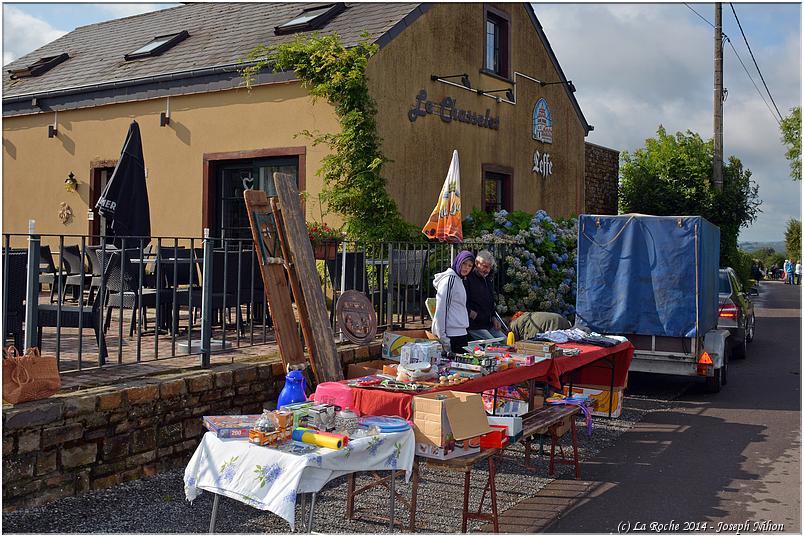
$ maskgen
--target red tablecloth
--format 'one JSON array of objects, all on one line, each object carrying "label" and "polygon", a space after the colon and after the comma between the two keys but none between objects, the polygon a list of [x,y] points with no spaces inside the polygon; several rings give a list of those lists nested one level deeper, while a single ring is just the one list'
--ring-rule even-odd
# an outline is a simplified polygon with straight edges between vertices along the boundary
[{"label": "red tablecloth", "polygon": [[[494,373],[465,382],[454,388],[459,391],[474,393],[479,393],[499,387],[521,383],[531,379],[547,382],[558,389],[561,385],[561,377],[570,373],[574,373],[572,380],[574,384],[591,384],[607,386],[611,385],[611,373],[612,361],[614,366],[614,387],[624,387],[627,377],[627,372],[633,357],[634,347],[630,342],[625,342],[613,347],[603,348],[591,345],[565,344],[558,346],[580,348],[582,352],[577,356],[562,356],[529,366],[510,369]],[[361,415],[394,415],[412,419],[411,394],[374,389],[354,388],[355,409]],[[452,387],[444,387],[432,390],[454,389]]]}]

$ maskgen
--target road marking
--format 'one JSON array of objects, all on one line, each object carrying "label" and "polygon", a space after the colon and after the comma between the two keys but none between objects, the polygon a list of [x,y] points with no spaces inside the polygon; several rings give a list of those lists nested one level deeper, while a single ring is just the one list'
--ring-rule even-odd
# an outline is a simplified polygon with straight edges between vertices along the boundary
[{"label": "road marking", "polygon": [[801,309],[791,308],[765,308],[755,307],[755,317],[768,317],[772,318],[789,317],[801,317]]}]

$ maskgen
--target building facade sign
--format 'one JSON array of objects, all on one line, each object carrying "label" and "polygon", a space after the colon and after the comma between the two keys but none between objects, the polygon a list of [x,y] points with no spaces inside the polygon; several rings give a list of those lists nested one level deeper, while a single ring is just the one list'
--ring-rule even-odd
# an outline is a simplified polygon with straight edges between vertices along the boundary
[{"label": "building facade sign", "polygon": [[544,178],[546,178],[553,173],[553,164],[549,153],[540,153],[538,150],[534,152],[533,159],[533,165],[532,172],[540,174]]},{"label": "building facade sign", "polygon": [[532,137],[536,140],[545,143],[552,143],[552,121],[550,109],[545,99],[541,97],[534,107],[533,114]]},{"label": "building facade sign", "polygon": [[408,113],[408,118],[411,122],[415,122],[419,117],[435,114],[445,123],[449,123],[456,121],[494,130],[499,130],[500,120],[499,116],[492,118],[490,109],[486,109],[484,114],[462,109],[457,106],[457,100],[449,96],[444,97],[439,103],[435,103],[427,98],[427,92],[423,89],[418,92],[415,98],[416,102],[411,108]]}]

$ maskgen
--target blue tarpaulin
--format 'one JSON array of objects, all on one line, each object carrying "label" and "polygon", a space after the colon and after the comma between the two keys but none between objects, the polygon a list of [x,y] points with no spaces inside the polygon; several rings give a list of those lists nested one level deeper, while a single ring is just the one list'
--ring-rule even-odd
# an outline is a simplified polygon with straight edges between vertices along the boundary
[{"label": "blue tarpaulin", "polygon": [[698,332],[702,335],[717,325],[720,229],[700,216],[656,216],[629,214],[616,216],[604,215],[580,215],[578,231],[577,293],[576,310],[578,322],[597,332],[607,334],[634,334],[679,337],[694,337]]}]

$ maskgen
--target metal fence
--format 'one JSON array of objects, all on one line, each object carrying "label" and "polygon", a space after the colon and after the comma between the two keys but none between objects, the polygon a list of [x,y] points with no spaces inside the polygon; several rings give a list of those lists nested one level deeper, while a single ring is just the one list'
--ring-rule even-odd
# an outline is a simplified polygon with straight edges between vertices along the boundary
[{"label": "metal fence", "polygon": [[[259,346],[275,341],[257,256],[251,239],[172,237],[124,237],[108,243],[102,237],[83,235],[36,235],[32,228],[29,234],[3,234],[2,284],[3,294],[2,313],[4,341],[20,347],[37,346],[45,353],[56,355],[61,371],[80,370],[112,364],[131,364],[180,356],[200,355],[202,364],[209,365],[210,354],[235,349],[257,353]],[[448,267],[459,247],[440,243],[375,243],[343,241],[323,247],[316,263],[335,337],[342,340],[335,313],[338,298],[346,289],[364,292],[376,309],[379,330],[429,325],[424,300],[435,295],[432,276]],[[503,264],[496,272],[495,287],[500,290],[505,271]],[[504,254],[497,250],[498,263],[504,262]],[[485,245],[471,245],[476,252]]]}]

